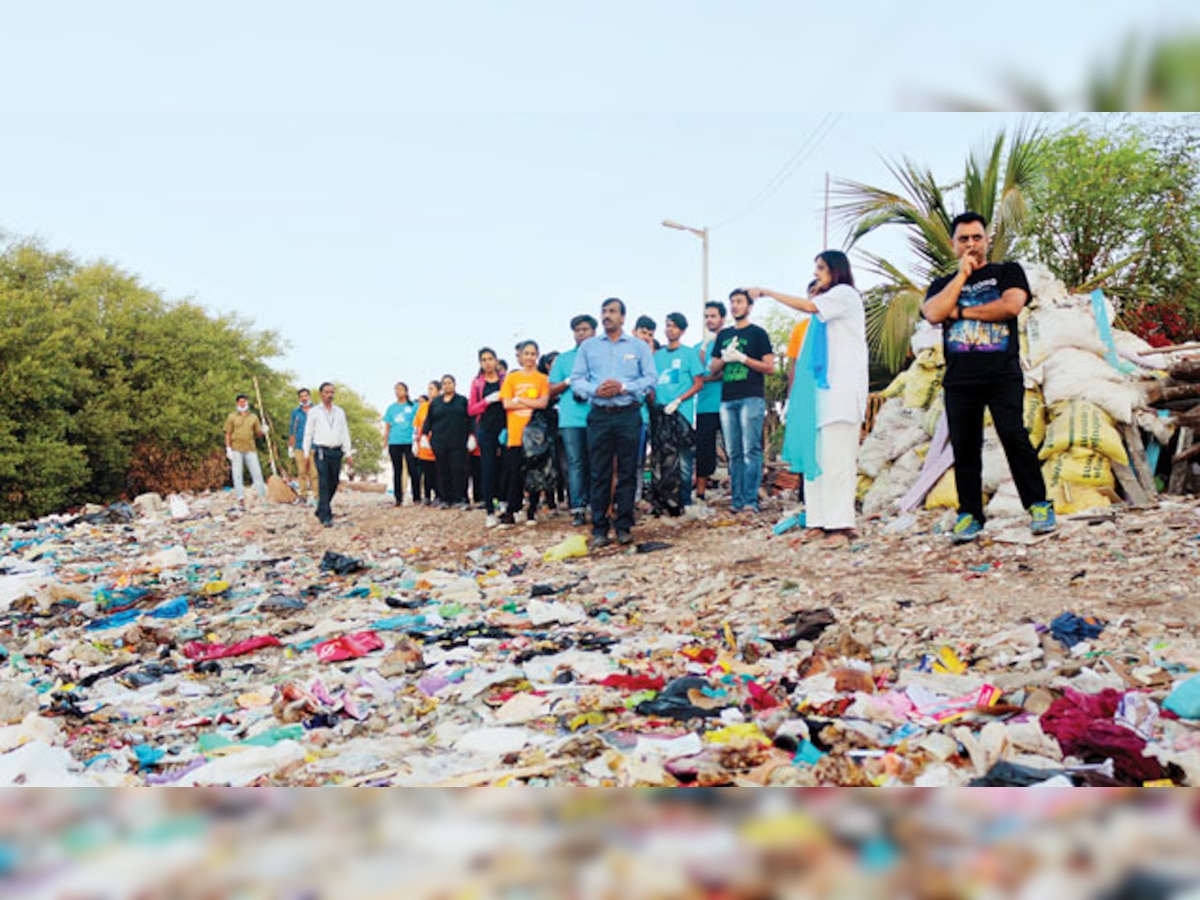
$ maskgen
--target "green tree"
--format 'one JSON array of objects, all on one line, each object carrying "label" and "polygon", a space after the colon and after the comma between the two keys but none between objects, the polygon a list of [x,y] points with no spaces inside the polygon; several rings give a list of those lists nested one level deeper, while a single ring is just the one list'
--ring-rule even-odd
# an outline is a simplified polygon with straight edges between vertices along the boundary
[{"label": "green tree", "polygon": [[340,382],[336,387],[336,401],[345,411],[354,450],[354,471],[357,476],[370,477],[380,474],[383,470],[384,443],[379,425],[381,414],[367,403],[359,394]]},{"label": "green tree", "polygon": [[233,317],[210,317],[194,303],[170,303],[127,274],[106,263],[81,265],[66,254],[49,252],[34,242],[13,242],[0,251],[0,312],[7,324],[0,336],[0,517],[7,519],[35,516],[87,501],[106,501],[145,490],[205,489],[221,485],[228,478],[220,429],[237,393],[253,395],[252,378],[259,377],[266,404],[286,411],[287,378],[266,363],[280,351],[278,338]]},{"label": "green tree", "polygon": [[1100,287],[1121,300],[1128,310],[1174,310],[1195,323],[1200,317],[1200,135],[1195,118],[1178,124],[1159,124],[1145,130],[1137,121],[1125,119],[1118,122],[1089,120],[1057,133],[1047,144],[1040,175],[1031,192],[1031,210],[1022,247],[1046,264],[1072,291],[1085,292]]}]

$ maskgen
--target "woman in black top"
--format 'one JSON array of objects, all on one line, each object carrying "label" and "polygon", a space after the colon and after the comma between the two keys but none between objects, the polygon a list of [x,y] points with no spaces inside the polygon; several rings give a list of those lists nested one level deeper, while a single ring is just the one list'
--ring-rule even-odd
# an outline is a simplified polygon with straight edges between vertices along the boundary
[{"label": "woman in black top", "polygon": [[441,381],[441,394],[431,399],[429,409],[423,427],[423,433],[430,435],[430,443],[435,455],[441,508],[446,509],[453,507],[466,508],[467,439],[470,429],[470,421],[466,398],[456,394],[456,381],[452,375],[444,375]]}]

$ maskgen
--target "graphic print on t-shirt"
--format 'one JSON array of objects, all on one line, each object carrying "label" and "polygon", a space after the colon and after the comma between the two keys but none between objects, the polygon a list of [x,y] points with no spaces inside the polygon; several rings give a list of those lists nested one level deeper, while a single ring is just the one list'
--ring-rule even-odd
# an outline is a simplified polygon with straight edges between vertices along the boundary
[{"label": "graphic print on t-shirt", "polygon": [[[727,382],[737,382],[744,381],[749,377],[750,369],[745,364],[738,362],[727,362],[723,369],[723,380]],[[723,350],[732,345],[745,354],[749,348],[749,341],[743,335],[736,335],[721,349]]]},{"label": "graphic print on t-shirt", "polygon": [[[965,320],[960,318],[949,323],[949,330],[946,337],[946,347],[949,352],[967,353],[972,352],[1000,352],[1008,349],[1009,331],[1009,322],[986,322],[974,320]],[[963,309],[988,303],[1000,299],[1001,294],[998,278],[994,277],[963,285],[958,305]]]}]

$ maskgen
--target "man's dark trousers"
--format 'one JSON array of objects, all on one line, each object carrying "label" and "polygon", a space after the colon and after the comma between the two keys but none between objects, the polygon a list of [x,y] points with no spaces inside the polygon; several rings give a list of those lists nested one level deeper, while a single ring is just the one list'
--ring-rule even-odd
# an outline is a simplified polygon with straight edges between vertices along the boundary
[{"label": "man's dark trousers", "polygon": [[318,503],[315,515],[324,525],[332,521],[331,501],[338,488],[343,456],[341,448],[333,448],[314,446],[314,462],[318,477]]},{"label": "man's dark trousers", "polygon": [[1024,425],[1023,412],[1024,388],[1020,378],[945,388],[945,403],[951,443],[954,454],[959,513],[972,515],[982,524],[985,520],[982,497],[982,453],[985,407],[989,409],[1023,505],[1028,509],[1032,504],[1046,501],[1046,489],[1039,461]]},{"label": "man's dark trousers", "polygon": [[[637,459],[641,424],[640,412],[637,403],[621,407],[593,407],[589,412],[587,437],[590,465],[591,488],[590,492],[593,532],[597,536],[607,535],[610,524],[608,513],[610,500],[614,500],[615,528],[618,534],[631,531],[633,524],[633,512],[637,472],[639,468]],[[612,479],[614,458],[616,462],[617,479],[615,498],[612,497]]]}]

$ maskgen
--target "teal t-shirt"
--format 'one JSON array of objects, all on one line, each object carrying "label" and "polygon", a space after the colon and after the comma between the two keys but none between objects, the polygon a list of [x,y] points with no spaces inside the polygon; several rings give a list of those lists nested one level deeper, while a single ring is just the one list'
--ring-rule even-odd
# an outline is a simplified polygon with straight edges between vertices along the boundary
[{"label": "teal t-shirt", "polygon": [[[590,403],[578,401],[569,387],[558,399],[558,428],[586,428]],[[549,376],[550,383],[554,384],[569,380],[573,369],[577,352],[576,348],[560,354],[555,360]]]},{"label": "teal t-shirt", "polygon": [[409,444],[413,443],[413,420],[418,406],[413,403],[402,404],[395,402],[388,407],[382,420],[389,425],[388,440],[389,445]]},{"label": "teal t-shirt", "polygon": [[[656,387],[656,400],[659,405],[667,405],[691,388],[694,378],[705,374],[698,351],[694,348],[681,345],[673,351],[665,347],[655,352],[654,361],[659,375]],[[682,403],[678,411],[687,421],[692,422],[696,398],[692,397]]]},{"label": "teal t-shirt", "polygon": [[[720,413],[722,382],[718,380],[704,385],[696,398],[696,414]],[[698,355],[703,349],[705,364],[703,373],[706,377],[709,373],[708,366],[711,362],[715,336],[699,344],[694,348]]]}]

